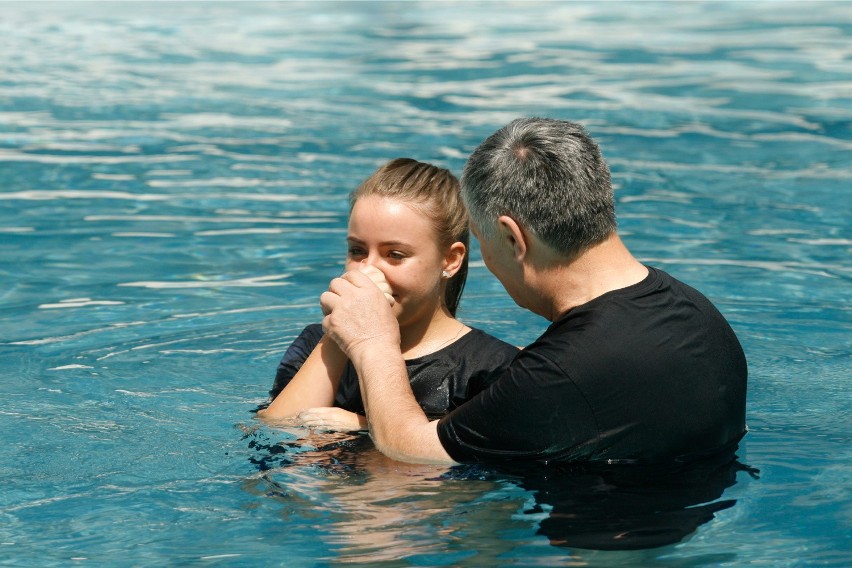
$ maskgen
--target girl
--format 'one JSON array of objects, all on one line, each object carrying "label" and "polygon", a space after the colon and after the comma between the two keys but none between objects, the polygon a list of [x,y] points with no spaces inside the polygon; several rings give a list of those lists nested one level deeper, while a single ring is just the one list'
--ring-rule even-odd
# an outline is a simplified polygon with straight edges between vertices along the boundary
[{"label": "girl", "polygon": [[[346,270],[360,269],[369,274],[388,294],[400,327],[401,346],[414,396],[429,418],[439,417],[479,392],[496,379],[517,353],[518,349],[456,319],[455,315],[467,275],[469,234],[467,212],[461,200],[459,182],[449,171],[410,159],[395,159],[378,169],[351,194]],[[257,414],[265,419],[299,418],[303,424],[328,429],[353,431],[367,428],[356,372],[333,340],[324,336],[319,323],[306,327],[282,357],[271,393],[273,402]]]}]

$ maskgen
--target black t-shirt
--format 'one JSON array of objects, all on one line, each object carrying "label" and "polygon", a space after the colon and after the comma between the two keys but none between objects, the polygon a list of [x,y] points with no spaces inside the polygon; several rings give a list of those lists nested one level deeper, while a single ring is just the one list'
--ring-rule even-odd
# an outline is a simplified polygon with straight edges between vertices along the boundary
[{"label": "black t-shirt", "polygon": [[[480,392],[501,375],[518,352],[517,348],[477,329],[473,329],[453,343],[431,354],[405,361],[413,394],[423,410],[431,418],[442,416]],[[270,395],[275,398],[290,381],[319,342],[323,335],[321,324],[314,324],[306,327],[289,348],[280,362]],[[350,361],[344,370],[334,405],[363,415],[364,409],[357,373]]]},{"label": "black t-shirt", "polygon": [[746,360],[734,332],[716,308],[698,291],[651,267],[646,279],[630,287],[612,291],[576,308],[550,326],[538,340],[520,352],[504,374],[486,390],[439,421],[438,436],[444,448],[454,460],[464,463],[485,461],[524,460],[551,462],[655,463],[687,459],[735,445],[745,432]]}]

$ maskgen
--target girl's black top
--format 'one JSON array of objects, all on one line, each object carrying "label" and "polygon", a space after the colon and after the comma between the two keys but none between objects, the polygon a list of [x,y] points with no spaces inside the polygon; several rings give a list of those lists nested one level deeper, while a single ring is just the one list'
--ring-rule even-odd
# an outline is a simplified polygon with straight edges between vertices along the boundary
[{"label": "girl's black top", "polygon": [[[414,396],[429,418],[437,418],[454,409],[484,389],[501,375],[518,352],[518,348],[502,341],[480,330],[474,328],[469,332],[450,344],[433,353],[406,361],[409,379]],[[270,395],[275,398],[295,375],[323,336],[321,324],[313,324],[306,327],[290,346],[279,364]],[[339,388],[335,398],[335,406],[363,415],[364,411],[357,374],[350,361],[342,374]]]}]

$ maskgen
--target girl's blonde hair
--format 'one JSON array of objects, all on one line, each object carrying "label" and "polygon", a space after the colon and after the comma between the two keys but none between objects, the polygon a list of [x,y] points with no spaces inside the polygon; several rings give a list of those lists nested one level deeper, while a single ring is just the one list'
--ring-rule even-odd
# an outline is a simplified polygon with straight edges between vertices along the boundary
[{"label": "girl's blonde hair", "polygon": [[467,211],[461,198],[459,181],[450,171],[433,165],[406,158],[397,158],[380,167],[350,194],[350,211],[358,199],[371,195],[397,199],[418,210],[430,220],[435,230],[441,247],[449,247],[456,242],[464,243],[466,251],[460,269],[447,281],[443,303],[451,314],[455,315],[465,284],[468,270],[469,224]]}]

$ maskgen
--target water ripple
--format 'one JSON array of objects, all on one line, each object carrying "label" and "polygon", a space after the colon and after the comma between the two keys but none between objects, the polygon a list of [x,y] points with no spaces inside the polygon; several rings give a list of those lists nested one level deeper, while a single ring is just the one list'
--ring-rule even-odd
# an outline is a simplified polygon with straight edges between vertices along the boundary
[{"label": "water ripple", "polygon": [[[0,315],[1,429],[0,472],[4,478],[0,547],[7,564],[65,566],[81,558],[108,563],[118,557],[135,564],[264,563],[270,558],[329,564],[555,565],[846,564],[848,548],[838,538],[849,527],[849,381],[850,181],[852,24],[848,2],[587,2],[102,3],[4,3],[0,27]],[[261,475],[233,422],[253,422],[249,411],[264,399],[280,356],[304,325],[322,318],[316,299],[342,267],[349,192],[382,162],[399,155],[428,160],[460,173],[471,150],[494,129],[521,114],[580,120],[601,143],[614,177],[622,237],[641,260],[662,267],[711,296],[738,332],[750,362],[749,434],[741,450],[764,474],[760,480],[740,480],[725,494],[738,502],[677,547],[623,554],[564,549],[535,532],[551,512],[503,480],[417,478],[393,465],[340,477],[315,466]],[[485,267],[474,242],[462,317],[512,342],[527,345],[545,328],[540,318],[519,310]],[[291,459],[298,435],[269,433],[271,457]]]}]

